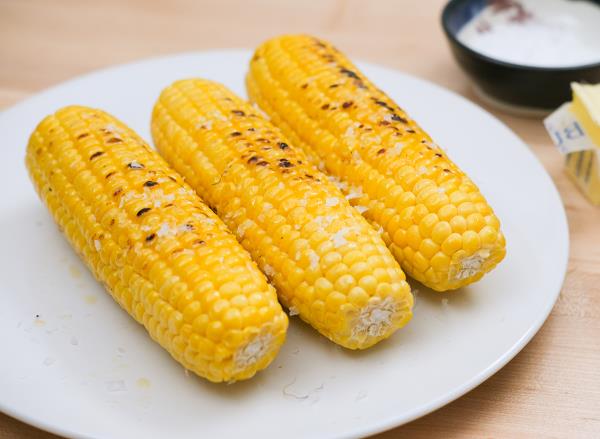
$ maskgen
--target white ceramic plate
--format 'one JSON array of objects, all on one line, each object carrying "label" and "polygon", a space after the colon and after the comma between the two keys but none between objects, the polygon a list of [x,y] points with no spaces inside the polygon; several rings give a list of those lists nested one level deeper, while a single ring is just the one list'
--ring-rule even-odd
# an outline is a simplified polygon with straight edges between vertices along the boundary
[{"label": "white ceramic plate", "polygon": [[75,79],[42,93],[0,114],[2,144],[0,255],[0,411],[61,435],[102,438],[227,437],[342,437],[371,434],[405,423],[436,409],[469,391],[502,367],[530,340],[549,314],[561,287],[568,257],[568,234],[564,210],[552,181],[522,141],[498,120],[468,101],[433,84],[381,67],[361,63],[365,73],[409,111],[473,178],[498,213],[508,241],[508,255],[501,265],[478,284],[450,294],[436,294],[419,288],[413,321],[389,340],[365,352],[349,352],[330,343],[296,318],[292,318],[287,342],[272,366],[248,382],[218,386],[186,373],[98,285],[68,245],[34,193],[22,162],[29,134],[41,118],[64,105],[77,103],[106,109],[149,139],[150,110],[161,89],[178,78],[202,76],[220,81],[243,95],[243,78],[250,55],[248,51],[218,51],[179,55],[116,67]]}]

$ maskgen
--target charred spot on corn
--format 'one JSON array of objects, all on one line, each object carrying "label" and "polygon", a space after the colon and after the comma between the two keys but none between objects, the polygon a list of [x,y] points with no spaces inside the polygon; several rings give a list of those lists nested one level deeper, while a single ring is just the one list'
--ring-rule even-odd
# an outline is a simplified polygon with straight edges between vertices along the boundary
[{"label": "charred spot on corn", "polygon": [[145,187],[152,187],[157,185],[159,184],[155,181],[149,180],[150,181],[146,181],[143,185]]},{"label": "charred spot on corn", "polygon": [[279,142],[278,145],[279,148],[283,150],[287,149],[289,147],[287,143],[283,142]]},{"label": "charred spot on corn", "polygon": [[385,153],[386,152],[385,148],[382,148],[378,150],[377,153],[379,155],[381,155]]},{"label": "charred spot on corn", "polygon": [[99,157],[105,153],[103,151],[99,151],[94,153],[90,156],[89,161],[90,159],[90,161],[98,157]]},{"label": "charred spot on corn", "polygon": [[342,104],[342,108],[346,109],[350,108],[353,104],[353,101],[347,101]]},{"label": "charred spot on corn", "polygon": [[321,107],[322,110],[326,110],[330,108],[330,104],[326,103],[327,104],[323,104]]},{"label": "charred spot on corn", "polygon": [[232,137],[237,137],[242,135],[242,133],[238,131],[233,131],[235,132],[231,132],[230,135]]},{"label": "charred spot on corn", "polygon": [[237,116],[245,116],[245,112],[240,110],[232,110],[231,113]]},{"label": "charred spot on corn", "polygon": [[360,79],[360,78],[355,72],[344,67],[341,67],[340,70],[341,73],[353,79]]},{"label": "charred spot on corn", "polygon": [[84,138],[89,136],[89,133],[83,133],[79,135],[75,138],[78,140],[80,140]]},{"label": "charred spot on corn", "polygon": [[136,213],[137,218],[138,217],[140,217],[151,210],[151,208],[147,207],[145,207],[141,209]]},{"label": "charred spot on corn", "polygon": [[113,137],[109,139],[108,139],[106,143],[111,144],[122,143],[123,141],[123,140],[117,137]]},{"label": "charred spot on corn", "polygon": [[378,105],[383,107],[392,112],[395,112],[395,108],[390,105],[386,102],[378,99],[375,97],[370,98],[374,101],[374,103]]},{"label": "charred spot on corn", "polygon": [[127,164],[127,168],[137,170],[146,168],[145,167],[145,166],[137,161],[133,161]]},{"label": "charred spot on corn", "polygon": [[109,172],[109,173],[105,175],[105,179],[108,179],[117,173],[114,171],[113,171]]},{"label": "charred spot on corn", "polygon": [[322,48],[326,49],[327,47],[322,41],[316,38],[313,38],[313,41],[316,46]]},{"label": "charred spot on corn", "polygon": [[152,241],[156,236],[156,233],[152,233],[152,234],[146,236],[145,241],[148,242]]},{"label": "charred spot on corn", "polygon": [[121,192],[122,194],[123,189],[121,188],[116,189],[113,193],[114,198],[115,197],[119,195]]},{"label": "charred spot on corn", "polygon": [[293,165],[289,160],[285,158],[281,158],[280,160],[279,158],[279,166],[283,168],[288,168],[293,166]]}]

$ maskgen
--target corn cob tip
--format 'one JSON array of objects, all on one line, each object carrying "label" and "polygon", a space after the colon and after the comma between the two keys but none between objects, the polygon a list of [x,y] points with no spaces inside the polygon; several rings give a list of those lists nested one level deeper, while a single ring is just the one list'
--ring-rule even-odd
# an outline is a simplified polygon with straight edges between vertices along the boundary
[{"label": "corn cob tip", "polygon": [[402,301],[398,301],[391,297],[387,297],[374,303],[370,303],[359,310],[358,314],[351,328],[351,335],[345,347],[352,349],[364,349],[370,347],[380,341],[387,338],[394,333],[397,329],[402,327],[408,323],[412,317],[413,297],[411,293],[407,293]]},{"label": "corn cob tip", "polygon": [[273,336],[269,332],[258,336],[245,345],[241,347],[235,352],[234,357],[235,370],[237,371],[242,370],[258,362],[272,347]]},{"label": "corn cob tip", "polygon": [[[491,271],[504,259],[506,252],[503,235],[499,233],[497,246],[484,247],[469,254],[463,251],[456,254],[448,264],[447,271],[441,271],[434,275],[430,273],[428,279],[417,272],[412,272],[414,278],[423,283],[434,291],[441,292],[453,291],[478,281],[487,273]],[[394,255],[399,261],[406,256],[394,243],[390,243],[390,249]],[[438,257],[435,261],[442,259]]]}]

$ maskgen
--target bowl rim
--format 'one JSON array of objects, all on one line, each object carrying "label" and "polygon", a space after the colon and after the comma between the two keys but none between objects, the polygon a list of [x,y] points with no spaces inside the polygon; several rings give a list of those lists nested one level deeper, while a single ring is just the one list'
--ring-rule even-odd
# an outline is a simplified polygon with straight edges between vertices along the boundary
[{"label": "bowl rim", "polygon": [[[600,68],[600,60],[596,62],[592,63],[559,67],[551,67],[531,66],[504,61],[486,55],[471,48],[463,43],[457,38],[456,33],[451,31],[448,26],[449,17],[452,10],[459,2],[469,2],[474,0],[451,0],[447,2],[442,11],[441,18],[441,23],[444,31],[448,39],[462,49],[474,57],[500,67],[511,68],[516,70],[534,72],[569,72],[573,71]],[[591,1],[595,4],[600,7],[596,1]]]}]

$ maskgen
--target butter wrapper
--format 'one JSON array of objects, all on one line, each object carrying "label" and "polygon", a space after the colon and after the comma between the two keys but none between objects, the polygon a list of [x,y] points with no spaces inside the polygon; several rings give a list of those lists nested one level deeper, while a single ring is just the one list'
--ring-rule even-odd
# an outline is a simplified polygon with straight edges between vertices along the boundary
[{"label": "butter wrapper", "polygon": [[544,119],[544,124],[554,143],[564,155],[575,152],[589,150],[595,147],[593,140],[587,135],[583,127],[571,110],[571,102],[567,102],[560,107]]},{"label": "butter wrapper", "polygon": [[573,111],[573,103],[567,102],[556,110],[544,120],[545,127],[555,145],[565,157],[565,171],[592,204],[600,205],[600,147],[586,131],[585,127]]}]

